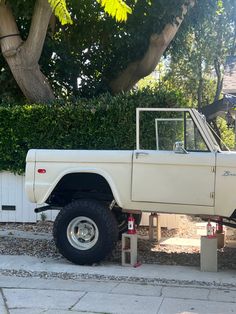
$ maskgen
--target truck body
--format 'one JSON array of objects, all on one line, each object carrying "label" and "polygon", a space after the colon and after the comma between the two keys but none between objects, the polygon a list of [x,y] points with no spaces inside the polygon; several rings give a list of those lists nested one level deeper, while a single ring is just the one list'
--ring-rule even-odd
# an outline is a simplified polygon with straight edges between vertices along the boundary
[{"label": "truck body", "polygon": [[[39,204],[48,204],[41,209],[63,209],[59,214],[67,216],[71,207],[79,209],[72,209],[74,219],[78,216],[80,203],[99,204],[105,208],[100,210],[113,213],[118,226],[125,219],[124,212],[132,213],[143,212],[176,213],[201,216],[220,216],[233,221],[236,217],[236,195],[235,191],[236,179],[236,152],[221,150],[203,116],[194,109],[186,109],[138,108],[136,115],[136,150],[30,150],[27,155],[26,162],[26,192],[30,201]],[[68,239],[69,243],[79,251],[76,241],[83,242],[81,234],[91,227],[95,236],[97,224],[90,223],[86,224],[77,218],[78,223],[71,227],[70,220],[66,221],[64,242]],[[74,263],[90,263],[105,257],[85,260],[81,257],[71,258],[58,243],[60,252]],[[75,242],[70,241],[69,229],[72,233],[71,238],[75,236]],[[95,248],[96,244],[92,247],[88,246],[87,253]],[[59,231],[55,230],[54,235],[58,238]],[[99,242],[99,238],[95,241]]]}]

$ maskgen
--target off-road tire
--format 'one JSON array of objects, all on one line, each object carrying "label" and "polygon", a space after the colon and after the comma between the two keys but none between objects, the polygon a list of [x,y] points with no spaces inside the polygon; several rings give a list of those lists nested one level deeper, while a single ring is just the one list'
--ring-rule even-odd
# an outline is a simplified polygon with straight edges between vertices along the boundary
[{"label": "off-road tire", "polygon": [[[59,213],[54,223],[53,232],[54,239],[56,246],[61,254],[67,259],[73,263],[82,265],[85,264],[89,264],[97,263],[104,259],[114,248],[118,237],[118,229],[117,222],[112,212],[101,203],[96,200],[92,200],[77,200],[65,206]],[[70,243],[70,237],[68,233],[69,228],[73,221],[80,218],[78,217],[87,217],[89,221],[93,222],[97,231],[97,239],[93,246],[87,249],[79,249]]]}]

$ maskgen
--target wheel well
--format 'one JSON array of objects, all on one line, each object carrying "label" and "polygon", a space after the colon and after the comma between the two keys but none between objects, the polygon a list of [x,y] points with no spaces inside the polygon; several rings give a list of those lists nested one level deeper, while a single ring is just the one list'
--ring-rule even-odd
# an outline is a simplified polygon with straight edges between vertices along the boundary
[{"label": "wheel well", "polygon": [[90,173],[72,173],[64,176],[58,183],[52,192],[50,196],[46,202],[51,205],[64,206],[73,200],[77,199],[86,198],[92,198],[100,200],[109,201],[114,200],[113,194],[110,187],[108,183],[104,177],[98,174]]}]

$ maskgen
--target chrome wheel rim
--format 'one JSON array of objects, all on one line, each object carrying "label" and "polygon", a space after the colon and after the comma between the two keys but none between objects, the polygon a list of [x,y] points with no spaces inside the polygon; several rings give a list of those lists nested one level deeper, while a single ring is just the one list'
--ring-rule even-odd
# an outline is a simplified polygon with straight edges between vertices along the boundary
[{"label": "chrome wheel rim", "polygon": [[97,243],[99,235],[99,232],[97,226],[93,220],[87,217],[81,216],[73,219],[68,226],[67,231],[67,238],[70,244],[75,248],[81,250],[87,250],[91,248]]}]

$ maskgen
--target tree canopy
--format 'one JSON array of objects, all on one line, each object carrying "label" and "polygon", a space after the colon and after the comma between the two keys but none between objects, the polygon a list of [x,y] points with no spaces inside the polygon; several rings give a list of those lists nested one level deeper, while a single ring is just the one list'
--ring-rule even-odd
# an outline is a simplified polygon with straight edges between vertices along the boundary
[{"label": "tree canopy", "polygon": [[[118,21],[126,21],[127,19],[127,14],[132,12],[131,8],[122,0],[97,0],[97,2],[101,4],[101,5],[104,9],[104,11],[110,15]],[[66,0],[48,0],[49,3],[54,13],[59,19],[62,25],[67,24],[73,24],[70,14],[67,9]]]},{"label": "tree canopy", "polygon": [[[25,1],[17,0],[8,0],[8,4],[0,2],[0,31],[2,56],[0,56],[0,82],[2,87],[1,94],[12,97],[12,91],[9,92],[9,84],[13,90],[15,97],[22,97],[17,84],[27,99],[36,102],[52,100],[56,97],[72,95],[80,95],[88,97],[107,91],[114,93],[130,90],[139,80],[152,72],[167,49],[179,51],[180,56],[182,52],[181,49],[192,26],[197,24],[204,20],[213,18],[221,2],[214,0],[205,1],[165,0],[139,1],[135,2],[128,0],[125,4],[119,0],[114,1],[125,6],[127,14],[131,12],[126,22],[119,23],[101,10],[101,5],[114,17],[114,6],[110,6],[110,12],[108,7],[113,1],[69,0],[66,3],[73,25],[62,25],[56,21],[52,14],[52,10],[47,0],[31,0]],[[119,15],[116,9],[116,20],[125,20],[125,15]],[[19,33],[20,36],[6,37],[13,33]],[[173,44],[170,45],[180,28],[181,29]],[[13,83],[12,73],[17,83]],[[11,47],[10,51],[6,51],[6,47]],[[56,1],[52,1],[55,7]]]},{"label": "tree canopy", "polygon": [[219,99],[221,95],[224,68],[226,57],[230,55],[234,55],[236,50],[236,1],[228,0],[224,0],[224,2],[219,2],[219,6],[215,8],[215,14],[212,15],[211,19],[207,18],[200,20],[197,15],[202,13],[195,11],[195,22],[189,25],[189,32],[183,34],[181,29],[177,39],[170,50],[170,67],[168,73],[165,78],[166,81],[178,88],[189,98],[191,105],[197,105],[199,108],[203,106]]}]

